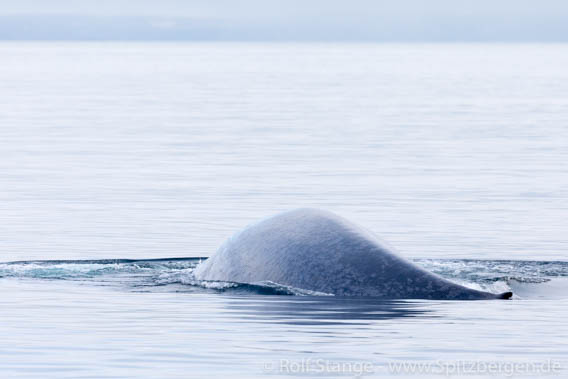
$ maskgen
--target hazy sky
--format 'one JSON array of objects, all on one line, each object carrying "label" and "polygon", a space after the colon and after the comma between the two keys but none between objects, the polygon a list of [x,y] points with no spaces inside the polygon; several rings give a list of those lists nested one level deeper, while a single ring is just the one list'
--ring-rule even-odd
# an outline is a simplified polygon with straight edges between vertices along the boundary
[{"label": "hazy sky", "polygon": [[198,40],[315,41],[527,41],[568,42],[568,0],[390,0],[232,0],[1,0],[0,5],[0,40]]}]

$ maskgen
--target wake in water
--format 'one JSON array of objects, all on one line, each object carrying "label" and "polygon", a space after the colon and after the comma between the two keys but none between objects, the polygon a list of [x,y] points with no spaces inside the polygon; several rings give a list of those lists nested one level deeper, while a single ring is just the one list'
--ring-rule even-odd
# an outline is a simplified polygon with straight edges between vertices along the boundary
[{"label": "wake in water", "polygon": [[[264,282],[248,284],[241,283],[197,280],[193,274],[195,267],[206,258],[133,259],[72,260],[23,261],[0,263],[0,278],[79,281],[96,285],[107,285],[120,286],[128,290],[143,291],[222,292],[237,294],[287,295],[310,296],[327,294],[301,289],[270,282]],[[513,291],[516,298],[526,299],[543,298],[564,298],[568,288],[568,262],[495,260],[447,259],[414,259],[414,263],[445,278],[474,289],[493,292]]]}]

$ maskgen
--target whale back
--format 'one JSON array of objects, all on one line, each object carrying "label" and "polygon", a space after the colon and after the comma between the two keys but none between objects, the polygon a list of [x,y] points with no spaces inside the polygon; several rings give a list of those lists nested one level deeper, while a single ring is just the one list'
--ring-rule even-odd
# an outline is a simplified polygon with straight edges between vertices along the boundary
[{"label": "whale back", "polygon": [[467,288],[444,279],[421,268],[399,256],[393,250],[371,233],[330,212],[313,209],[299,209],[277,215],[249,226],[228,239],[215,254],[196,268],[195,274],[198,279],[251,283],[267,281],[314,291],[346,296],[371,296],[383,298],[470,299],[497,298],[497,295]]}]

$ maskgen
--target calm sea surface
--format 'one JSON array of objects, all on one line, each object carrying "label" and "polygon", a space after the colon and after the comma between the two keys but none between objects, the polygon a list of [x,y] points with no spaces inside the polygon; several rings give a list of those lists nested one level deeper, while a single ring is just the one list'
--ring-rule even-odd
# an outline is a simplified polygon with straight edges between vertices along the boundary
[{"label": "calm sea surface", "polygon": [[[568,45],[448,44],[425,45],[333,44],[0,43],[0,377],[211,377],[376,376],[397,373],[396,364],[426,364],[420,368],[402,367],[401,376],[424,377],[465,374],[471,377],[502,376],[568,376]],[[210,256],[223,240],[252,221],[286,210],[307,206],[331,210],[377,233],[415,263],[456,281],[495,292],[511,289],[516,293],[513,301],[387,301],[307,296],[290,289],[196,282],[191,273],[199,259],[171,260]]]}]

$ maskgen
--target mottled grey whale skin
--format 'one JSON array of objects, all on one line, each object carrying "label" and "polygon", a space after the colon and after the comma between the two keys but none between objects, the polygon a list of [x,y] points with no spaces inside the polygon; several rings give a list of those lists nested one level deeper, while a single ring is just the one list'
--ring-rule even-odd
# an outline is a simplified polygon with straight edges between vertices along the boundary
[{"label": "mottled grey whale skin", "polygon": [[195,277],[200,280],[226,281],[244,283],[255,283],[267,281],[303,289],[342,296],[366,296],[387,299],[419,299],[468,300],[510,298],[512,293],[496,294],[471,289],[451,282],[425,270],[397,255],[371,233],[330,212],[314,209],[297,209],[263,220],[244,229],[227,240],[212,257],[201,263],[195,270]]}]

